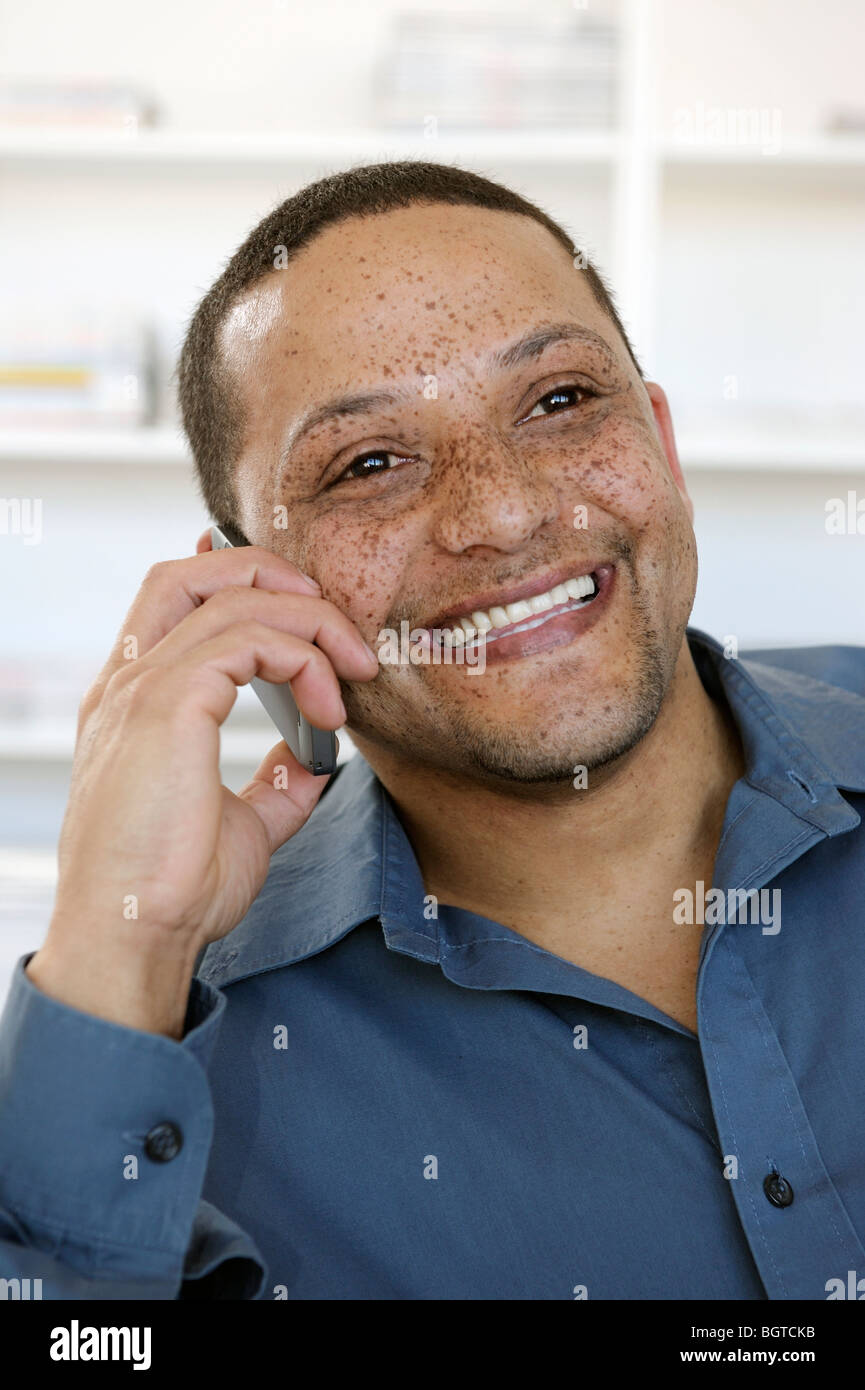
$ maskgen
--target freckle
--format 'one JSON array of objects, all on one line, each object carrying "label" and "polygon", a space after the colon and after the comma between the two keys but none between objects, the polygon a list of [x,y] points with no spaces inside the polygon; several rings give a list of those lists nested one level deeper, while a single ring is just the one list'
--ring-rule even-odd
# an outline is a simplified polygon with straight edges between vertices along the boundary
[{"label": "freckle", "polygon": [[425,302],[425,309],[431,310],[436,308],[436,301]]},{"label": "freckle", "polygon": [[382,300],[386,297],[384,292],[380,292],[377,296],[378,300]]}]

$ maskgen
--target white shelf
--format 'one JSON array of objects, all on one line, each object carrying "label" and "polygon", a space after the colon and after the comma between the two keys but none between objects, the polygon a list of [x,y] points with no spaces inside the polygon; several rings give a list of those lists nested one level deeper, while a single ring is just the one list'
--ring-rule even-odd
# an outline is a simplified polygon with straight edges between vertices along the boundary
[{"label": "white shelf", "polygon": [[92,428],[66,429],[0,430],[0,463],[37,462],[83,465],[90,463],[108,463],[121,465],[154,464],[178,465],[191,462],[186,443],[180,432],[167,426],[132,429],[104,429]]},{"label": "white shelf", "polygon": [[[201,165],[346,163],[392,158],[420,157],[449,159],[457,156],[508,163],[526,162],[596,164],[613,163],[622,151],[621,136],[615,132],[570,132],[558,129],[532,131],[490,130],[442,131],[434,138],[403,130],[374,129],[315,133],[194,131],[156,128],[133,131],[0,127],[0,160],[19,162],[62,161],[142,165]],[[786,137],[777,152],[764,153],[759,144],[739,144],[665,137],[656,142],[654,152],[663,165],[738,166],[780,167],[798,171],[819,167],[865,168],[865,135],[850,134]]]},{"label": "white shelf", "polygon": [[[834,438],[829,430],[822,436],[776,433],[763,427],[735,437],[707,430],[684,430],[677,441],[683,467],[694,469],[771,470],[798,472],[865,471],[865,426],[859,438],[848,433]],[[193,467],[184,438],[169,426],[136,430],[0,431],[0,464],[34,462],[82,467],[107,464],[120,467],[156,465]]]},{"label": "white shelf", "polygon": [[729,144],[721,142],[666,139],[660,142],[658,153],[662,162],[670,166],[685,165],[713,167],[722,166],[746,168],[756,166],[767,169],[776,166],[798,172],[814,168],[832,168],[845,167],[865,169],[865,137],[857,134],[839,134],[831,136],[799,137],[783,140],[778,152],[764,152],[758,144]]},{"label": "white shelf", "polygon": [[770,471],[793,473],[813,473],[848,472],[865,474],[865,431],[858,439],[845,436],[833,439],[829,433],[823,438],[761,435],[757,433],[740,437],[684,432],[676,439],[680,461],[684,470],[703,471],[719,470],[747,472]]},{"label": "white shelf", "polygon": [[[0,721],[0,762],[11,763],[57,762],[64,763],[71,762],[75,745],[76,723],[75,719],[58,717]],[[261,729],[223,729],[220,736],[221,744],[220,762],[225,765],[248,765],[251,773],[278,740],[279,734],[269,725],[262,725]],[[341,763],[354,751],[346,731],[339,733]]]},{"label": "white shelf", "polygon": [[432,160],[457,158],[508,162],[602,164],[614,161],[620,145],[615,133],[572,133],[560,130],[528,132],[514,131],[441,131],[435,139],[426,139],[423,134],[384,129],[310,134],[291,132],[202,132],[162,129],[142,129],[137,132],[76,130],[66,128],[26,129],[0,127],[0,160],[32,162],[55,160],[139,165],[257,165],[331,163],[340,166],[362,160],[368,162],[394,158],[425,157]]}]

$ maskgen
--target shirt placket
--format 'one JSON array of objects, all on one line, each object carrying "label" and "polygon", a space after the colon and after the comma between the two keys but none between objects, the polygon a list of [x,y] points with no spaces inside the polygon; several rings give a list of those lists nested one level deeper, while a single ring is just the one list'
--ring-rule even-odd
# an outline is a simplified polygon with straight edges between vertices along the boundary
[{"label": "shirt placket", "polygon": [[[792,1071],[742,954],[742,933],[762,931],[760,924],[749,920],[718,925],[706,932],[698,982],[699,1039],[725,1166],[743,1230],[770,1299],[826,1299],[826,1282],[840,1271],[865,1267],[865,1251],[825,1167]],[[828,833],[756,789],[750,805],[741,813],[718,858],[713,886],[750,892],[761,889]],[[859,822],[836,792],[824,809],[834,834]],[[773,937],[767,937],[767,950],[784,949]],[[767,853],[767,843],[775,846],[774,856]],[[847,819],[837,802],[849,812]]]}]

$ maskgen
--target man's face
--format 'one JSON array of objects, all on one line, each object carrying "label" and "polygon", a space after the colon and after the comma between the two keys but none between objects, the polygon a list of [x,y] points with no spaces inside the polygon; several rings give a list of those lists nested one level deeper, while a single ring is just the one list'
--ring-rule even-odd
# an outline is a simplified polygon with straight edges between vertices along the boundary
[{"label": "man's face", "polygon": [[[651,727],[674,672],[696,587],[696,551],[684,488],[674,477],[658,435],[654,412],[666,410],[661,392],[649,396],[614,326],[559,243],[531,218],[477,208],[435,204],[350,220],[321,232],[285,269],[272,272],[237,305],[224,328],[224,352],[246,402],[248,430],[236,477],[243,529],[252,541],[281,553],[319,581],[324,595],[348,615],[374,649],[382,629],[455,627],[479,611],[505,625],[488,638],[484,673],[453,661],[383,665],[372,683],[343,685],[349,731],[396,756],[480,777],[537,782],[572,778],[574,765],[601,766],[628,749]],[[387,391],[395,399],[327,418],[299,433],[307,414],[340,396]],[[493,361],[522,340],[567,323],[576,334]],[[588,603],[557,586],[587,574],[594,576]]]}]

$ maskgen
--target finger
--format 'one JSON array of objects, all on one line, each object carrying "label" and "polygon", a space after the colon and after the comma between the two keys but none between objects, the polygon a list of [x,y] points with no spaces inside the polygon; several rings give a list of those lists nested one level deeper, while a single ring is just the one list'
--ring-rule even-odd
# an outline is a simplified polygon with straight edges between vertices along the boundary
[{"label": "finger", "polygon": [[115,671],[122,668],[131,659],[145,654],[185,617],[221,589],[233,585],[320,596],[320,589],[316,582],[303,575],[296,566],[269,551],[250,546],[203,552],[191,557],[157,563],[148,571],[128,612],[108,659],[94,685],[99,691]]},{"label": "finger", "polygon": [[270,750],[249,782],[237,795],[255,810],[267,833],[271,854],[304,824],[313,810],[330,778],[314,775],[301,766],[283,740]]},{"label": "finger", "polygon": [[353,622],[334,605],[326,600],[264,590],[232,587],[221,591],[188,615],[140,661],[145,666],[175,662],[205,642],[238,623],[256,622],[293,635],[317,647],[327,655],[338,675],[347,680],[368,680],[378,671],[378,661],[364,641]]},{"label": "finger", "polygon": [[164,721],[189,725],[190,733],[195,726],[195,715],[203,711],[221,725],[236,701],[237,689],[256,676],[274,683],[291,682],[291,689],[299,709],[316,728],[336,729],[347,719],[337,678],[329,658],[318,648],[300,638],[256,622],[237,623],[196,646],[177,661],[162,663],[142,662],[130,670],[116,673],[111,683],[116,689],[121,717],[131,716],[146,722]]}]

